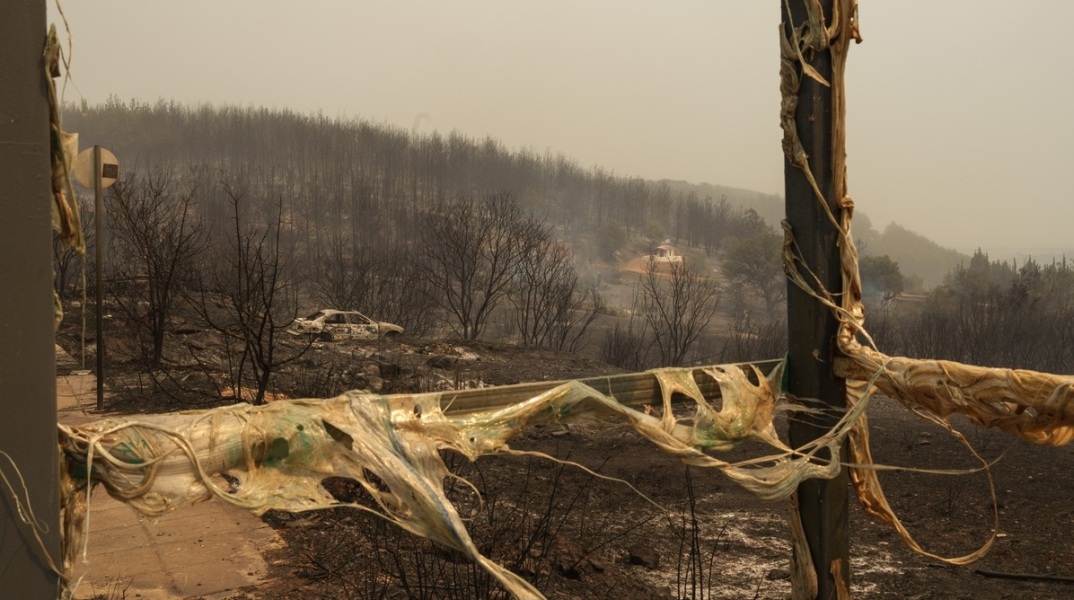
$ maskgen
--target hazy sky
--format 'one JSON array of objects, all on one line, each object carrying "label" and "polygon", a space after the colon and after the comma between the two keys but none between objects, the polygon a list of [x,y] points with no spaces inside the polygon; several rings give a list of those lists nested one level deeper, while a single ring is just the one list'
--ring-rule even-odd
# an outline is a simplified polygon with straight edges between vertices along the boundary
[{"label": "hazy sky", "polygon": [[[164,3],[141,0],[64,0],[73,38],[73,78],[65,98],[100,103],[108,97],[273,107],[390,124],[404,128],[500,138],[508,147],[567,154],[586,166],[600,165],[620,175],[716,183],[783,195],[783,169],[778,122],[778,0],[346,0],[311,2],[188,0]],[[1029,0],[1019,3],[979,0],[859,0],[864,43],[851,48],[848,69],[848,144],[850,193],[879,229],[893,220],[950,247],[1074,247],[1069,231],[1074,224],[1074,68],[1073,1]]]}]

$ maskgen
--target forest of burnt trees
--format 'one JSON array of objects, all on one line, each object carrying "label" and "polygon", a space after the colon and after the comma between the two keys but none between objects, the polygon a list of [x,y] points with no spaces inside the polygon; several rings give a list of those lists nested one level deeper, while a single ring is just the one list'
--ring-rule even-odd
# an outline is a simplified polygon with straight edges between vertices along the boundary
[{"label": "forest of burnt trees", "polygon": [[[296,356],[280,350],[276,341],[299,312],[314,306],[356,309],[406,327],[409,334],[444,339],[489,339],[573,351],[596,345],[605,361],[629,369],[778,356],[784,347],[783,302],[785,287],[779,255],[782,235],[759,215],[780,199],[740,190],[616,176],[598,167],[585,168],[563,155],[508,149],[492,138],[477,140],[461,134],[413,133],[384,125],[265,109],[120,102],[114,98],[102,106],[66,107],[64,129],[80,133],[82,147],[100,143],[120,157],[123,175],[107,195],[107,295],[136,328],[146,369],[158,368],[176,306],[194,306],[202,324],[235,343],[236,382],[265,393],[274,368]],[[887,256],[864,258],[863,271],[872,306],[869,327],[888,352],[1068,372],[1074,365],[1071,295],[1074,277],[1065,265],[996,265],[980,254],[915,303],[901,299],[905,278]],[[637,276],[630,307],[608,306],[595,263],[613,264],[641,254],[665,237],[688,253],[687,267]],[[81,287],[80,261],[57,249],[57,289],[70,297]],[[624,310],[637,316],[593,339],[586,331],[599,316]],[[719,306],[726,316],[724,331],[708,331]],[[720,336],[723,350],[714,354],[704,337]],[[723,190],[720,198],[699,195],[697,190]],[[87,217],[88,246],[96,247]],[[83,212],[92,213],[82,193]]]},{"label": "forest of burnt trees", "polygon": [[[321,243],[312,232],[362,236],[391,244],[412,232],[407,229],[432,207],[461,195],[478,195],[507,191],[531,212],[567,236],[612,222],[623,227],[628,236],[640,235],[655,224],[679,244],[715,252],[735,227],[733,210],[763,198],[778,204],[779,198],[727,188],[728,199],[708,198],[673,190],[669,183],[617,176],[598,167],[584,168],[566,156],[507,149],[494,138],[474,139],[458,133],[414,135],[398,128],[361,121],[308,116],[287,111],[229,107],[188,107],[174,103],[124,104],[115,99],[101,106],[65,110],[65,128],[80,133],[82,147],[98,142],[123,158],[127,173],[166,167],[185,179],[193,169],[209,177],[246,180],[263,196],[285,195],[293,224],[315,252]],[[224,208],[205,206],[205,218],[223,217]]]},{"label": "forest of burnt trees", "polygon": [[[204,322],[239,342],[267,335],[266,345],[305,306],[353,307],[404,326],[412,334],[476,339],[486,336],[492,314],[515,325],[510,341],[576,351],[593,319],[607,309],[596,274],[585,265],[636,257],[665,237],[700,258],[673,278],[685,282],[712,279],[711,269],[726,249],[740,246],[742,259],[726,261],[727,275],[760,292],[772,314],[782,297],[777,256],[779,236],[748,204],[762,195],[728,189],[742,197],[700,198],[696,192],[673,191],[669,183],[619,177],[596,167],[587,170],[565,156],[509,150],[493,139],[475,140],[459,134],[414,135],[388,126],[261,109],[110,102],[104,105],[65,110],[65,128],[79,133],[82,147],[98,142],[123,158],[123,176],[107,194],[109,295],[143,330],[147,366],[159,365],[163,337],[173,305],[181,299],[199,299]],[[658,349],[646,364],[681,364],[714,312],[719,295],[710,290],[700,301],[709,302],[687,326],[679,319],[651,319],[646,346]],[[58,256],[57,288],[66,293],[79,286],[79,263],[70,254]],[[255,343],[241,357],[261,372],[275,360]],[[663,279],[649,278],[647,302],[664,293]],[[757,262],[750,251],[765,246],[767,259]],[[204,307],[212,303],[224,305],[215,312]]]}]

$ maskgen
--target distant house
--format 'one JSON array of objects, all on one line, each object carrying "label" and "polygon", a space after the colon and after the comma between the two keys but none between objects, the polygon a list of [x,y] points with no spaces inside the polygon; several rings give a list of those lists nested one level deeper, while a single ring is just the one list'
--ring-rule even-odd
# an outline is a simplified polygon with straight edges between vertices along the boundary
[{"label": "distant house", "polygon": [[644,257],[645,261],[652,263],[675,264],[682,264],[683,258],[670,243],[666,242],[654,248],[653,253]]}]

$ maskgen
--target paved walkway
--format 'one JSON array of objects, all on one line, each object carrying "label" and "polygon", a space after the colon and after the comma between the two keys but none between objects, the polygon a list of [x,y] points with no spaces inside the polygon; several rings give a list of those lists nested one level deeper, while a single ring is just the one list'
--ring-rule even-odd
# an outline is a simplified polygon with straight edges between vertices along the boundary
[{"label": "paved walkway", "polygon": [[[91,499],[88,563],[76,562],[73,581],[84,575],[74,597],[84,599],[100,595],[107,598],[155,600],[186,598],[225,599],[245,588],[258,585],[266,579],[268,568],[260,552],[283,544],[275,532],[254,515],[221,501],[213,500],[180,509],[156,518],[145,517],[127,505],[111,498],[101,486],[97,486]],[[79,366],[57,346],[57,393],[59,422],[73,426],[105,416],[96,412],[96,381],[93,375],[78,370]]]}]

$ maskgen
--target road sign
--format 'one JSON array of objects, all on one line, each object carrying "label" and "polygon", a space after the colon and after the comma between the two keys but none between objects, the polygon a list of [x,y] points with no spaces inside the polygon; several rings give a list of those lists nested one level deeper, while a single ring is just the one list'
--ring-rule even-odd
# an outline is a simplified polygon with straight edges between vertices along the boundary
[{"label": "road sign", "polygon": [[[77,180],[84,186],[90,188],[94,187],[93,148],[88,148],[78,154],[74,163],[74,174]],[[104,148],[100,148],[101,162],[101,187],[106,188],[112,185],[118,178],[119,164],[114,154]]]}]

